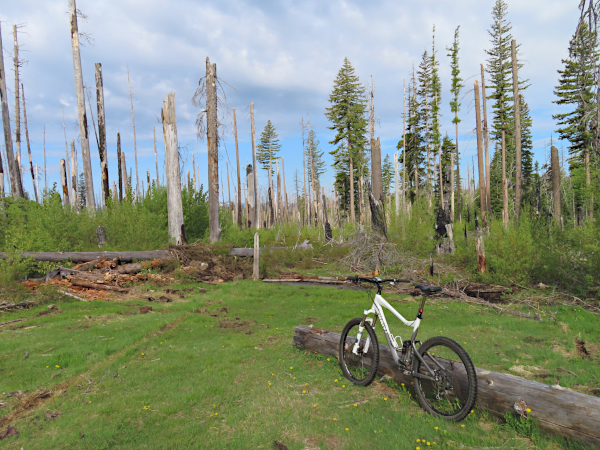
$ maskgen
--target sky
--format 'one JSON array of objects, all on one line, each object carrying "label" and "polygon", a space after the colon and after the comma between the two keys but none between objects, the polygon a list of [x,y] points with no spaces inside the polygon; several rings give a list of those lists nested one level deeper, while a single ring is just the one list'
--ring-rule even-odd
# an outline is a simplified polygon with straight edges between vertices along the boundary
[{"label": "sky", "polygon": [[[281,139],[288,193],[293,192],[295,171],[302,180],[302,118],[315,130],[327,162],[331,163],[331,125],[324,115],[336,75],[347,56],[364,85],[373,77],[375,85],[376,133],[382,140],[382,161],[387,153],[392,157],[402,133],[403,81],[407,83],[424,50],[431,51],[433,26],[442,86],[441,132],[456,137],[449,106],[450,68],[446,48],[452,44],[455,28],[460,25],[460,71],[465,83],[459,125],[459,147],[462,159],[461,174],[476,156],[475,121],[472,86],[475,79],[480,79],[480,65],[486,61],[494,0],[361,1],[221,0],[78,0],[77,6],[88,18],[79,22],[79,30],[91,37],[81,48],[84,84],[91,88],[93,114],[96,118],[94,64],[100,62],[103,70],[110,185],[117,174],[116,143],[118,132],[135,182],[134,145],[128,75],[132,89],[140,183],[146,180],[146,169],[156,178],[152,128],[156,128],[160,177],[164,172],[164,145],[160,119],[162,102],[170,91],[175,91],[178,137],[185,178],[188,169],[193,173],[192,154],[197,158],[199,184],[207,185],[207,139],[197,140],[195,121],[200,111],[191,101],[200,79],[206,72],[206,58],[215,63],[229,110],[236,108],[241,171],[252,160],[249,105],[254,102],[257,139],[270,119]],[[60,182],[60,158],[65,158],[65,138],[78,140],[77,110],[67,0],[21,0],[3,3],[0,18],[11,122],[14,118],[13,24],[17,24],[21,58],[25,61],[19,75],[25,89],[29,131],[33,163],[40,167],[40,189],[44,188],[43,126],[45,130],[48,187]],[[553,90],[579,17],[578,2],[561,0],[507,1],[512,36],[520,45],[519,59],[525,64],[519,75],[530,80],[531,85],[524,93],[533,117],[534,160],[546,163],[549,141],[556,127],[552,115],[564,110],[554,104]],[[236,169],[231,117],[222,111],[226,133],[220,149],[219,167],[227,200],[226,162],[230,162],[231,197]],[[98,151],[88,108],[94,191],[100,196]],[[330,167],[322,180],[327,189],[333,183],[334,172]],[[25,188],[32,193],[31,176],[24,175]],[[22,146],[22,160],[28,162],[26,145]]]}]

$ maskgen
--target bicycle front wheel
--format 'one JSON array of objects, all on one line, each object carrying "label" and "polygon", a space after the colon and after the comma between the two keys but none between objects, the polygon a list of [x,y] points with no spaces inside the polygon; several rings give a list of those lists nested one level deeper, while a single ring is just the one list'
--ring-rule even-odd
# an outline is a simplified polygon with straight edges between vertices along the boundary
[{"label": "bicycle front wheel", "polygon": [[477,394],[477,383],[475,369],[468,354],[457,342],[445,337],[439,336],[427,340],[419,347],[418,352],[427,365],[423,364],[415,354],[413,361],[413,372],[435,378],[435,381],[414,377],[414,383],[417,396],[422,408],[432,414],[448,420],[457,422],[463,420],[470,412],[475,405]]},{"label": "bicycle front wheel", "polygon": [[341,368],[345,376],[356,385],[365,386],[369,385],[375,377],[377,372],[379,361],[379,347],[377,337],[371,325],[366,321],[356,353],[354,353],[354,348],[357,341],[359,328],[362,318],[354,318],[347,323],[341,335],[339,350],[339,359]]}]

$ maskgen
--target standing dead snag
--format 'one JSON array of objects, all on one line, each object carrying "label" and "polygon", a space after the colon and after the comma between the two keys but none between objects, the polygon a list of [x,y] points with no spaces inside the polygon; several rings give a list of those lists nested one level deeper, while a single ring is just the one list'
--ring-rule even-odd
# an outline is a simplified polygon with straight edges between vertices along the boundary
[{"label": "standing dead snag", "polygon": [[95,208],[95,202],[92,173],[89,144],[87,122],[87,118],[85,108],[85,100],[83,86],[83,80],[80,53],[79,40],[79,35],[77,21],[77,13],[75,0],[69,0],[70,26],[74,70],[77,101],[78,118],[82,156],[86,189],[86,206],[92,212]]},{"label": "standing dead snag", "polygon": [[30,166],[31,175],[36,202],[40,203],[39,202],[39,197],[38,190],[36,186],[36,176],[34,171],[34,167],[32,162],[32,158],[30,142],[29,138],[27,117],[26,110],[26,106],[24,88],[23,84],[21,84],[22,95],[24,124],[25,128],[26,141]]},{"label": "standing dead snag", "polygon": [[512,62],[513,91],[514,101],[515,138],[516,156],[516,168],[515,191],[515,213],[517,217],[517,220],[520,219],[521,195],[522,196],[521,188],[522,180],[522,160],[521,137],[520,109],[518,79],[518,67],[516,49],[516,42],[513,38],[511,42]]},{"label": "standing dead snag", "polygon": [[561,196],[560,193],[560,169],[558,153],[558,149],[553,145],[551,148],[551,160],[552,182],[553,199],[554,219],[557,225],[562,228]]},{"label": "standing dead snag", "polygon": [[119,197],[119,201],[123,201],[123,178],[122,157],[121,144],[120,133],[117,133],[117,149],[118,171],[118,183]]},{"label": "standing dead snag", "polygon": [[208,149],[208,173],[209,195],[209,238],[212,243],[221,240],[221,233],[219,215],[219,190],[218,167],[218,133],[217,129],[218,125],[217,112],[217,89],[216,85],[217,81],[216,64],[211,64],[207,56],[206,63],[206,105],[207,125],[206,129]]},{"label": "standing dead snag", "polygon": [[101,63],[96,63],[95,66],[96,92],[97,99],[98,125],[99,141],[98,141],[101,170],[101,177],[103,200],[104,205],[110,196],[109,180],[108,176],[107,155],[106,132],[104,101],[103,87],[102,68]]},{"label": "standing dead snag", "polygon": [[140,196],[139,175],[138,170],[137,149],[136,136],[135,123],[133,103],[132,92],[128,67],[127,66],[128,83],[130,98],[131,110],[133,131],[134,145],[134,156],[136,172],[136,198]]},{"label": "standing dead snag", "polygon": [[177,245],[181,245],[185,243],[185,233],[183,211],[182,206],[181,183],[176,119],[175,98],[175,94],[171,91],[167,96],[163,102],[163,109],[161,110],[165,147],[165,157],[167,181],[167,194],[168,224],[169,234],[171,238]]},{"label": "standing dead snag", "polygon": [[487,121],[486,95],[485,90],[485,85],[484,68],[482,63],[481,66],[481,73],[482,87],[481,85],[482,93],[483,119],[483,130],[485,149],[485,172],[486,194],[486,210],[488,215],[491,214],[491,202],[490,171],[489,148],[489,131]]},{"label": "standing dead snag", "polygon": [[478,271],[482,274],[487,271],[487,265],[484,246],[483,236],[479,235],[475,240],[476,251],[477,255],[477,259]]},{"label": "standing dead snag", "polygon": [[65,164],[65,160],[61,158],[60,162],[60,166],[61,182],[63,194],[63,201],[65,206],[69,206],[69,194],[67,184],[67,177]]},{"label": "standing dead snag", "polygon": [[249,164],[246,169],[247,178],[247,182],[246,215],[246,225],[249,229],[253,225],[256,217],[255,211],[254,182],[253,166]]},{"label": "standing dead snag", "polygon": [[255,134],[254,107],[253,101],[250,106],[251,120],[251,132],[252,148],[253,162],[252,166],[254,170],[253,171],[253,183],[252,188],[253,188],[254,212],[254,224],[256,229],[260,229],[260,205],[258,193],[258,186],[257,163],[256,155]]},{"label": "standing dead snag", "polygon": [[486,220],[485,219],[485,211],[487,210],[486,201],[485,176],[484,171],[483,143],[481,125],[480,95],[478,82],[476,79],[474,83],[475,101],[476,122],[478,162],[480,197],[480,209],[482,217],[482,225],[485,229]]},{"label": "standing dead snag", "polygon": [[237,131],[236,112],[234,107],[233,110],[233,121],[236,150],[237,177],[237,200],[236,213],[237,223],[240,228],[242,225],[242,221],[241,198],[241,179],[239,157],[239,151]]}]

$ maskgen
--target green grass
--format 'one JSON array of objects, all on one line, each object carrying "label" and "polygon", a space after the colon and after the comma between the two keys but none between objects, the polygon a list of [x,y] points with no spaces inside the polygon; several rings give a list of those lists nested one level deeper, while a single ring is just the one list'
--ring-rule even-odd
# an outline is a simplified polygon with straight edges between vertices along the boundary
[{"label": "green grass", "polygon": [[[366,388],[355,387],[344,379],[336,359],[292,348],[293,325],[307,323],[339,332],[350,318],[358,316],[369,303],[364,293],[328,287],[279,286],[243,281],[212,287],[203,295],[194,288],[187,297],[167,304],[139,300],[123,302],[65,302],[58,304],[60,314],[39,315],[47,306],[0,315],[0,322],[23,316],[29,320],[3,327],[16,332],[0,332],[0,403],[0,423],[13,414],[17,417],[3,424],[14,424],[21,434],[1,440],[2,449],[111,448],[150,448],[271,449],[277,440],[291,449],[316,448],[362,448],[393,449],[482,447],[545,448],[582,448],[575,444],[550,440],[536,430],[530,438],[476,410],[462,424],[451,424],[424,413],[407,387],[377,382]],[[420,340],[440,333],[457,340],[467,349],[476,366],[504,370],[515,364],[536,365],[560,379],[562,385],[598,384],[597,355],[587,361],[574,354],[574,335],[591,342],[600,342],[596,316],[564,307],[557,314],[558,322],[532,322],[475,310],[455,301],[433,301],[426,307]],[[390,294],[389,298],[401,313],[412,319],[419,305],[412,299]],[[34,401],[32,407],[18,412],[28,395],[54,389],[53,397]],[[242,327],[221,329],[218,324],[248,322]],[[556,372],[558,365],[577,373],[577,377]],[[151,305],[152,313],[139,314],[139,307]],[[20,389],[24,396],[7,396]],[[530,335],[543,342],[524,340]],[[502,347],[489,347],[492,340]],[[560,345],[558,352],[547,347]],[[30,357],[20,361],[27,350]]]}]

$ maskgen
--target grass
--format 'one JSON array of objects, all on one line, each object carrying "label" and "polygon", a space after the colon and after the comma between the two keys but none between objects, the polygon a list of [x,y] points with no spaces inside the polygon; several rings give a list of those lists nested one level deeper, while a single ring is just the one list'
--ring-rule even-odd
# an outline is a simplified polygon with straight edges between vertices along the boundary
[{"label": "grass", "polygon": [[[357,316],[368,303],[365,293],[326,287],[279,286],[242,281],[212,287],[202,294],[195,286],[171,286],[171,289],[189,289],[186,297],[166,304],[139,300],[83,303],[66,301],[58,304],[58,313],[45,306],[1,315],[0,321],[23,317],[28,320],[4,327],[14,332],[0,332],[0,405],[0,425],[15,424],[20,436],[2,439],[2,449],[109,448],[225,448],[230,449],[273,448],[276,440],[291,449],[320,448],[346,448],[409,449],[479,447],[542,448],[582,448],[576,444],[549,438],[536,431],[529,437],[477,410],[460,424],[451,424],[424,413],[407,387],[379,381],[364,389],[353,386],[344,379],[336,359],[292,348],[293,325],[304,323],[339,332],[349,319]],[[529,322],[477,309],[454,301],[431,301],[426,308],[420,340],[440,333],[462,342],[477,366],[504,371],[515,365],[539,366],[564,386],[599,385],[597,346],[588,348],[593,357],[585,360],[575,352],[573,337],[598,344],[600,340],[596,317],[584,311],[564,307],[556,313],[557,321]],[[387,296],[402,314],[413,317],[418,306],[411,297]],[[576,373],[577,377],[558,372],[559,365]],[[153,312],[140,315],[139,307],[151,305]],[[46,390],[54,390],[52,397],[36,398]],[[493,340],[501,346],[491,349],[488,343]],[[7,396],[18,389],[24,394]]]}]

